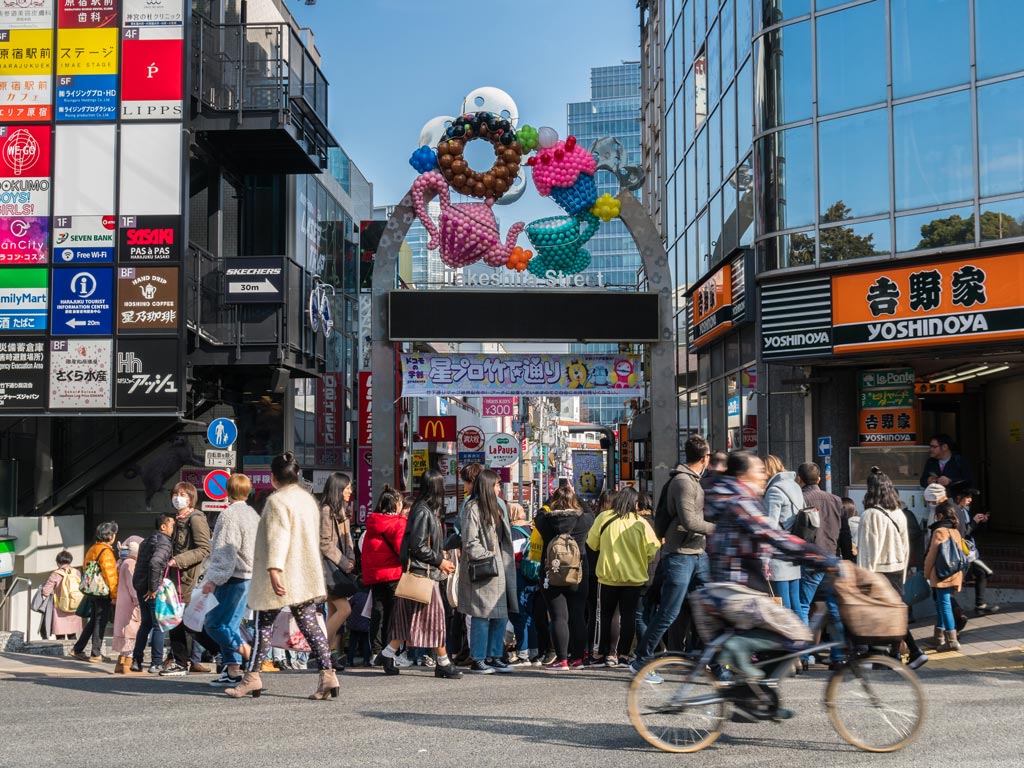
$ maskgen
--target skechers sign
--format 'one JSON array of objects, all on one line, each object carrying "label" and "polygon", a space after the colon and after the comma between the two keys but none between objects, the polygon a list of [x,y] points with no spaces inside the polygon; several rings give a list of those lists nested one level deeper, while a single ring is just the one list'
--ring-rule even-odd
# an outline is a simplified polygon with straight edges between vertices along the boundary
[{"label": "skechers sign", "polygon": [[122,216],[120,220],[119,245],[119,261],[177,261],[180,257],[180,245],[178,232],[180,221],[179,216]]}]

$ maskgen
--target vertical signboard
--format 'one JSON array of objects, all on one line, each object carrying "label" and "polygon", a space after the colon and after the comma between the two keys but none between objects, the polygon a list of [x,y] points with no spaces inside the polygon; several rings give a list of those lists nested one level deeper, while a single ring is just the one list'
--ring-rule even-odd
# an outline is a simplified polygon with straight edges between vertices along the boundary
[{"label": "vertical signboard", "polygon": [[52,116],[52,90],[53,56],[52,33],[54,21],[52,0],[1,0],[0,5],[0,122],[20,122],[49,121]]},{"label": "vertical signboard", "polygon": [[111,377],[112,339],[52,339],[50,350],[50,387],[49,406],[51,410],[106,409],[111,408]]},{"label": "vertical signboard", "polygon": [[117,332],[173,332],[177,329],[179,320],[179,270],[175,267],[152,268],[148,267],[118,267],[117,292]]},{"label": "vertical signboard", "polygon": [[0,341],[0,411],[15,410],[40,410],[45,407],[47,379],[46,374],[46,343],[44,339],[37,338],[26,341]]},{"label": "vertical signboard", "polygon": [[121,72],[121,120],[181,120],[183,94],[183,47],[182,26],[161,26],[126,27],[123,32]]},{"label": "vertical signboard", "polygon": [[179,347],[177,339],[119,339],[117,343],[115,365],[115,405],[118,410],[174,410],[179,407],[182,389],[180,380]]},{"label": "vertical signboard", "polygon": [[341,372],[332,372],[324,374],[317,382],[316,446],[315,455],[316,463],[321,466],[341,466],[343,455],[343,438],[341,431],[343,421],[344,381]]}]

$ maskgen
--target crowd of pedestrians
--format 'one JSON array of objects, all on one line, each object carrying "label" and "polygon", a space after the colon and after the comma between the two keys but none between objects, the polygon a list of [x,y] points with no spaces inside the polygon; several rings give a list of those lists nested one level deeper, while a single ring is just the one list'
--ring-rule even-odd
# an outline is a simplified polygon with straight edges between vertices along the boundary
[{"label": "crowd of pedestrians", "polygon": [[[931,509],[925,536],[884,472],[872,467],[862,508],[821,489],[818,465],[808,462],[789,472],[779,458],[740,451],[717,456],[700,435],[686,440],[683,459],[659,493],[657,503],[630,487],[602,494],[593,507],[579,499],[569,484],[560,485],[531,520],[522,506],[502,499],[499,474],[476,464],[461,469],[465,498],[457,513],[447,512],[444,474],[427,469],[412,500],[385,485],[362,530],[354,524],[352,479],[341,472],[330,475],[318,499],[308,491],[295,458],[288,452],[272,460],[273,491],[256,512],[251,481],[243,473],[230,476],[228,507],[218,515],[212,534],[191,483],[177,483],[147,538],[132,536],[117,544],[117,525],[100,523],[80,573],[65,551],[40,592],[52,601],[51,634],[77,638],[71,655],[83,661],[99,662],[110,616],[119,674],[220,674],[209,683],[234,699],[262,694],[261,674],[281,668],[280,653],[302,654],[320,673],[312,699],[334,698],[341,690],[337,672],[357,662],[393,677],[414,664],[428,665],[441,680],[534,667],[553,672],[628,665],[635,674],[662,649],[690,649],[700,643],[705,610],[686,597],[705,584],[701,600],[755,600],[772,620],[772,631],[795,641],[810,641],[810,616],[817,603],[831,614],[830,637],[841,642],[843,629],[835,598],[822,578],[822,558],[844,558],[883,576],[901,596],[916,566],[930,585],[937,610],[935,641],[940,650],[958,649],[957,593],[965,573],[945,574],[939,566],[947,540],[964,547],[987,518],[969,511],[978,492],[939,473],[964,464],[939,460],[923,477]],[[754,632],[725,650],[737,670],[748,671]],[[200,617],[199,623],[166,618],[169,592]],[[908,665],[916,668],[928,660],[908,631],[905,639]],[[976,607],[983,613],[999,609],[985,603],[983,571],[975,565]],[[843,646],[832,648],[829,665],[843,663]],[[706,546],[713,536],[716,557],[709,559]],[[889,650],[897,658],[903,648],[897,641]]]}]

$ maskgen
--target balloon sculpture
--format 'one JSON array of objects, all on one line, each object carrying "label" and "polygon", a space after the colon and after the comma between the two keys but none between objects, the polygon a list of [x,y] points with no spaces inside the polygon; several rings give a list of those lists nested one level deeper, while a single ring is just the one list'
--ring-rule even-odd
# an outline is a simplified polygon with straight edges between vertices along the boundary
[{"label": "balloon sculpture", "polygon": [[[571,274],[584,270],[592,258],[583,245],[596,233],[602,222],[619,216],[621,203],[607,193],[598,198],[594,175],[598,167],[595,157],[571,136],[562,141],[552,127],[517,126],[518,111],[510,96],[499,89],[486,87],[474,90],[463,102],[463,114],[455,117],[438,116],[427,123],[421,131],[420,146],[408,161],[419,174],[412,191],[416,214],[430,235],[428,249],[439,248],[442,261],[451,268],[465,267],[481,259],[488,265],[546,277],[549,272]],[[520,165],[524,153],[536,152],[527,161],[538,193],[553,200],[568,214],[536,220],[524,229],[537,254],[514,245],[525,225],[521,221],[511,225],[504,244],[491,206],[498,202],[515,202],[524,190]],[[479,138],[492,144],[496,161],[485,173],[472,169],[463,155],[466,143]],[[438,227],[427,213],[425,201],[428,190],[438,194],[442,210]],[[450,188],[470,197],[482,199],[482,203],[450,203]],[[472,113],[471,106],[484,107]]]}]

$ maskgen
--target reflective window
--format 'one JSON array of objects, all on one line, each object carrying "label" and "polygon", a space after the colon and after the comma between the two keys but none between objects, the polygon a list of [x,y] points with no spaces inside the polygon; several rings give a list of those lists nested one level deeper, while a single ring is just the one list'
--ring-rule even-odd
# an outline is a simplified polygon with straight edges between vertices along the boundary
[{"label": "reflective window", "polygon": [[707,44],[708,90],[708,101],[709,107],[717,103],[721,94],[721,62],[719,29],[717,21],[712,27],[709,33]]},{"label": "reflective window", "polygon": [[729,0],[722,8],[720,18],[722,77],[723,85],[725,85],[735,72],[736,63],[735,59],[736,47],[735,42],[734,9],[733,0]]},{"label": "reflective window", "polygon": [[675,114],[674,119],[675,150],[677,162],[681,160],[687,146],[688,136],[686,130],[686,111],[682,107],[682,103],[680,99],[673,103],[678,106],[673,110]]},{"label": "reflective window", "polygon": [[753,83],[751,74],[752,65],[749,59],[738,76],[736,81],[737,97],[737,141],[738,153],[742,155],[750,150],[752,145],[753,125]]},{"label": "reflective window", "polygon": [[697,231],[697,225],[693,223],[686,231],[684,237],[685,260],[687,271],[686,279],[688,285],[692,285],[696,280],[698,274],[697,269],[698,258],[696,237]]},{"label": "reflective window", "polygon": [[902,210],[967,200],[973,196],[973,158],[970,99],[970,92],[964,91],[896,106],[894,110],[894,133],[896,208]]},{"label": "reflective window", "polygon": [[841,261],[883,255],[891,253],[890,219],[819,229],[821,262]]},{"label": "reflective window", "polygon": [[737,159],[736,142],[736,120],[735,97],[735,87],[730,87],[723,98],[721,110],[723,159],[723,168],[725,172],[731,171],[736,164]]},{"label": "reflective window", "polygon": [[695,32],[695,45],[698,50],[702,47],[706,34],[707,27],[706,4],[706,0],[692,0],[691,3],[694,13],[693,28]]},{"label": "reflective window", "polygon": [[709,120],[708,124],[709,152],[708,160],[709,174],[709,189],[712,194],[720,187],[722,179],[722,170],[721,121],[722,109],[716,109]]},{"label": "reflective window", "polygon": [[707,272],[710,261],[710,238],[708,232],[709,213],[706,209],[698,218],[697,224],[698,250],[697,274],[703,275]]},{"label": "reflective window", "polygon": [[820,186],[819,215],[822,221],[837,221],[889,211],[889,166],[888,112],[884,109],[819,123],[819,172]]},{"label": "reflective window", "polygon": [[749,52],[751,48],[752,32],[751,0],[736,0],[736,14],[737,63],[742,62],[744,58]]},{"label": "reflective window", "polygon": [[818,106],[819,114],[827,114],[886,101],[887,65],[883,54],[886,39],[885,24],[885,6],[881,0],[875,2],[819,17],[817,21],[817,50]]},{"label": "reflective window", "polygon": [[973,206],[964,206],[957,208],[896,218],[896,251],[903,252],[974,243],[974,227]]},{"label": "reflective window", "polygon": [[672,175],[667,180],[665,186],[666,192],[665,211],[667,232],[676,232],[676,176]]},{"label": "reflective window", "polygon": [[687,222],[689,223],[695,218],[697,210],[695,202],[696,198],[696,181],[697,177],[696,146],[694,146],[688,153],[685,160],[686,198]]},{"label": "reflective window", "polygon": [[759,0],[755,0],[755,4],[761,5],[760,19],[762,27],[766,27],[810,13],[810,0]]},{"label": "reflective window", "polygon": [[1001,82],[978,89],[978,131],[980,166],[980,189],[983,197],[1024,191],[1024,78]]},{"label": "reflective window", "polygon": [[970,53],[968,0],[891,0],[893,94],[897,98],[967,83],[970,78]]},{"label": "reflective window", "polygon": [[1024,70],[1024,46],[1021,45],[1020,32],[1024,27],[1024,4],[1018,0],[975,0],[976,69],[978,78],[982,79],[1017,71]]},{"label": "reflective window", "polygon": [[683,24],[683,64],[682,71],[685,72],[693,61],[694,55],[694,41],[692,20],[692,3],[688,3],[684,9],[682,16]]},{"label": "reflective window", "polygon": [[758,39],[755,57],[758,65],[757,82],[764,83],[763,100],[757,111],[759,131],[777,126],[810,118],[812,111],[810,21],[784,27],[768,33]]},{"label": "reflective window", "polygon": [[1024,237],[1024,197],[981,204],[981,240],[985,241]]},{"label": "reflective window", "polygon": [[853,0],[816,0],[816,10],[820,12],[827,9],[847,4]]},{"label": "reflective window", "polygon": [[765,270],[781,269],[793,266],[802,266],[814,263],[815,253],[815,242],[813,229],[800,233],[796,233],[769,238],[760,244],[761,257]]},{"label": "reflective window", "polygon": [[722,211],[721,194],[716,194],[709,205],[709,224],[711,264],[715,264],[722,259],[724,255],[722,249],[723,245],[722,230]]},{"label": "reflective window", "polygon": [[748,247],[753,244],[755,208],[753,200],[753,181],[752,156],[748,155],[739,166],[734,177],[738,193],[737,224],[739,235],[739,246]]},{"label": "reflective window", "polygon": [[697,138],[696,148],[697,152],[697,171],[696,182],[697,204],[698,210],[704,206],[708,198],[708,160],[709,156],[708,143],[708,130],[703,130]]},{"label": "reflective window", "polygon": [[707,117],[708,109],[707,57],[702,49],[694,63],[695,99],[695,130],[699,131]]},{"label": "reflective window", "polygon": [[763,196],[761,228],[765,233],[813,223],[815,214],[814,179],[813,130],[810,125],[777,132],[757,140],[759,158],[758,167],[760,182],[759,186]]},{"label": "reflective window", "polygon": [[685,78],[683,92],[684,96],[685,114],[685,133],[687,146],[689,144],[696,130],[698,125],[695,121],[695,94],[694,90],[695,80],[695,74],[692,70]]},{"label": "reflective window", "polygon": [[738,242],[737,237],[737,231],[736,200],[737,196],[735,175],[731,175],[724,186],[722,192],[722,214],[723,220],[721,241],[723,253],[727,254],[736,248]]}]

